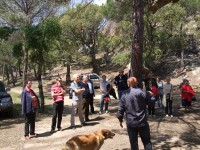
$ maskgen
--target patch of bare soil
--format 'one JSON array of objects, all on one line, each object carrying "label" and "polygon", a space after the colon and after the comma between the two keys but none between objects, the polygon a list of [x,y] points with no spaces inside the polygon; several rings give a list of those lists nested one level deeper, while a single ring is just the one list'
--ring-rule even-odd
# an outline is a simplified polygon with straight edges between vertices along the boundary
[{"label": "patch of bare soil", "polygon": [[[44,114],[37,113],[36,129],[37,137],[33,138],[29,141],[25,141],[23,136],[24,132],[24,118],[19,115],[11,119],[5,118],[0,118],[0,149],[3,150],[59,150],[62,148],[67,140],[72,137],[79,134],[88,134],[97,130],[102,129],[107,129],[112,130],[116,134],[114,138],[106,140],[101,149],[104,150],[130,150],[130,146],[127,132],[125,122],[123,130],[120,126],[116,116],[118,105],[118,100],[112,100],[109,106],[110,114],[103,113],[102,115],[98,115],[99,108],[100,102],[100,96],[97,89],[97,93],[95,99],[95,106],[96,114],[90,115],[91,122],[88,122],[87,126],[81,127],[78,117],[76,117],[77,128],[75,130],[69,129],[70,123],[71,102],[67,95],[65,98],[65,107],[63,116],[62,125],[63,131],[58,131],[54,134],[50,134],[52,114],[52,100],[46,97],[45,105],[49,108],[50,113]],[[173,104],[173,109],[174,117],[172,118],[170,117],[166,118],[162,109],[156,108],[156,117],[149,117],[149,121],[151,132],[151,136],[154,149],[177,150],[187,150],[200,149],[200,100],[199,98],[200,94],[196,92],[197,101],[192,103],[192,109],[190,113],[184,113],[184,108],[178,109],[180,101],[179,93],[176,93]],[[43,80],[44,86],[45,96],[50,96],[50,88],[56,74],[59,70],[63,71],[61,74],[64,79],[65,74],[63,68],[59,68],[53,72],[55,73],[50,74],[50,80]],[[191,83],[199,83],[198,71],[196,74],[188,71],[188,75],[190,78]],[[20,94],[22,89],[21,87],[16,87],[11,89],[11,92]],[[181,77],[172,80],[172,84],[179,85],[181,81]],[[33,88],[38,94],[37,82],[33,82]],[[143,145],[139,137],[139,146],[141,150],[143,149]],[[117,72],[112,72],[112,74],[106,73],[109,77],[111,75],[113,76],[117,74]],[[74,73],[78,73],[78,70],[72,72]],[[86,70],[87,73],[91,70]]]},{"label": "patch of bare soil", "polygon": [[[63,117],[62,124],[63,131],[58,131],[54,134],[50,134],[49,132],[51,128],[51,115],[45,115],[37,114],[36,129],[37,137],[33,138],[29,141],[25,141],[23,136],[24,132],[24,121],[23,117],[19,117],[11,119],[1,118],[0,121],[0,128],[1,132],[0,137],[0,144],[1,150],[22,150],[26,149],[33,150],[60,150],[64,145],[67,140],[73,136],[80,134],[88,134],[97,130],[102,129],[107,129],[112,130],[116,134],[114,138],[106,140],[101,149],[104,150],[130,150],[130,146],[125,123],[124,124],[124,129],[120,128],[118,120],[116,118],[116,114],[118,106],[118,100],[112,100],[110,104],[109,109],[110,113],[106,114],[98,115],[98,113],[90,116],[91,122],[88,122],[87,126],[81,127],[79,121],[78,116],[76,119],[77,127],[75,130],[69,129],[70,123],[70,119],[71,105],[70,101],[66,95],[65,100],[65,108]],[[151,132],[152,141],[154,149],[171,149],[175,150],[190,149],[200,149],[200,99],[193,103],[192,109],[190,113],[185,114],[183,108],[179,109],[178,110],[179,98],[178,94],[173,104],[174,117],[166,118],[162,109],[156,108],[156,117],[149,117],[149,121]],[[95,109],[97,113],[99,109],[99,102],[100,96],[98,93],[95,99]],[[46,105],[48,106],[52,104],[51,100],[47,100]],[[140,149],[143,149],[142,143],[139,139],[139,145]],[[199,94],[196,96],[199,97]]]}]

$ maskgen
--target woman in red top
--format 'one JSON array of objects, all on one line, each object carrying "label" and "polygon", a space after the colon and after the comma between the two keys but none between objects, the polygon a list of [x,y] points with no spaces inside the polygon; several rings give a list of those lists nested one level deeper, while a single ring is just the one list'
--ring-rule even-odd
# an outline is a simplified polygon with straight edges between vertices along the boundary
[{"label": "woman in red top", "polygon": [[188,112],[190,108],[191,104],[192,97],[194,96],[194,91],[190,85],[189,86],[189,81],[186,79],[185,78],[183,86],[181,88],[181,94],[182,100],[182,104],[185,109],[185,112]]},{"label": "woman in red top", "polygon": [[155,116],[155,103],[158,97],[158,88],[156,86],[152,85],[152,83],[150,80],[149,85],[147,88],[147,91],[150,93],[151,97],[151,104],[149,105],[148,106],[149,117],[151,114],[154,118]]}]

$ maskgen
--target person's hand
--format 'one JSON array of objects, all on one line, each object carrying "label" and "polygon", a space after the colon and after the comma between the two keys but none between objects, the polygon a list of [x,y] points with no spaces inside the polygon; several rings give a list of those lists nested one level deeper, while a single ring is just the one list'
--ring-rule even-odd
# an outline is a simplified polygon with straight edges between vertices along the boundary
[{"label": "person's hand", "polygon": [[36,100],[36,97],[34,96],[32,96],[32,100]]},{"label": "person's hand", "polygon": [[121,121],[120,123],[120,127],[123,128],[123,125]]}]

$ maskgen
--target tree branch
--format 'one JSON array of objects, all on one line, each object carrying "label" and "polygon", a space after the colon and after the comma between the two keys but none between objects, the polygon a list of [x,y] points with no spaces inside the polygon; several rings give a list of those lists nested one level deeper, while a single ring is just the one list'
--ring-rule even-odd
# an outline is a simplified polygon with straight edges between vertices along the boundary
[{"label": "tree branch", "polygon": [[172,3],[176,3],[180,0],[157,0],[153,5],[149,7],[150,12],[154,14],[155,13],[161,8],[166,5],[172,2]]}]

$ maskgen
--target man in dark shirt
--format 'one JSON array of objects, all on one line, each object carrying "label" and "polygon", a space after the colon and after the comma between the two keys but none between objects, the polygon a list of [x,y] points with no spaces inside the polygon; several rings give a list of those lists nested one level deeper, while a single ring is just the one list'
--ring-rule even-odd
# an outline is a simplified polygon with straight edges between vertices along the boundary
[{"label": "man in dark shirt", "polygon": [[85,92],[84,90],[82,97],[83,95],[82,104],[82,111],[85,116],[85,122],[90,121],[89,116],[89,110],[90,96],[90,92],[88,82],[88,77],[87,76],[83,76],[83,79],[81,84],[84,89],[85,87]]},{"label": "man in dark shirt", "polygon": [[151,103],[150,102],[150,94],[137,87],[137,79],[134,77],[130,77],[127,82],[129,87],[129,89],[125,91],[119,103],[118,113],[118,117],[120,124],[120,125],[123,129],[122,121],[123,122],[124,113],[126,113],[126,121],[129,138],[131,146],[131,150],[138,150],[138,132],[142,140],[144,147],[145,150],[152,150],[152,145],[150,139],[150,130],[149,125],[147,121],[146,110],[146,105]]},{"label": "man in dark shirt", "polygon": [[127,83],[127,77],[128,76],[124,75],[124,71],[120,71],[119,73],[120,74],[116,76],[114,82],[114,83],[117,87],[118,95],[119,100],[120,100],[123,92],[128,88]]}]

